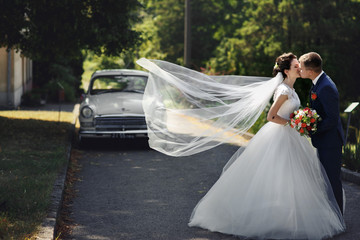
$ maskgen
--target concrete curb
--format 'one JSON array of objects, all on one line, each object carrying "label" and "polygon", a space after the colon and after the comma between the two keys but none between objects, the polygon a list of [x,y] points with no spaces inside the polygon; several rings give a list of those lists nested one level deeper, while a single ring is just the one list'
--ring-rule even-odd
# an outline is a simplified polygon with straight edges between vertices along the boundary
[{"label": "concrete curb", "polygon": [[[68,164],[67,164],[58,176],[54,184],[53,190],[51,196],[51,204],[49,208],[48,213],[44,220],[43,221],[37,234],[36,233],[35,239],[40,240],[47,240],[54,239],[56,238],[55,233],[56,222],[61,204],[63,196],[63,191],[66,177]],[[71,152],[71,150],[68,151]]]},{"label": "concrete curb", "polygon": [[43,221],[36,235],[34,236],[36,240],[45,240],[56,239],[55,232],[56,225],[58,216],[60,211],[63,198],[63,192],[65,185],[68,167],[71,155],[73,141],[76,123],[77,119],[77,113],[79,105],[80,104],[76,104],[73,109],[74,119],[68,133],[67,160],[66,165],[60,172],[53,186],[53,190],[51,196],[51,203],[49,207],[47,215]]},{"label": "concrete curb", "polygon": [[346,168],[342,168],[341,171],[341,178],[346,181],[354,183],[358,185],[360,185],[360,173],[355,172],[347,169]]}]

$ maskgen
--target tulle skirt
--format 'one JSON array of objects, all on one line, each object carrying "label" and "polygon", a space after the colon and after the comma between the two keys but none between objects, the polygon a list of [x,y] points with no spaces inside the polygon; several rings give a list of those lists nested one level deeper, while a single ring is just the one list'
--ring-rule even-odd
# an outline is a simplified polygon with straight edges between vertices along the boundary
[{"label": "tulle skirt", "polygon": [[253,137],[244,151],[219,178],[209,191],[201,200],[194,209],[189,222],[190,227],[195,226],[218,232],[249,238],[260,239],[323,239],[345,231],[345,223],[332,192],[330,184],[313,148],[307,139],[288,126],[284,126],[269,122]]}]

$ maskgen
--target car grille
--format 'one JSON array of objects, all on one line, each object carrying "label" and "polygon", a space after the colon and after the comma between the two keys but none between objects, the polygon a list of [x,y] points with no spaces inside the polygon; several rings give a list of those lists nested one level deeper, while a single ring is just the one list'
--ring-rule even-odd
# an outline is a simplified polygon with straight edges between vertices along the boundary
[{"label": "car grille", "polygon": [[142,130],[147,129],[145,118],[146,117],[129,116],[125,116],[123,117],[96,117],[95,120],[95,126],[96,130],[101,131],[117,131],[136,130]]}]

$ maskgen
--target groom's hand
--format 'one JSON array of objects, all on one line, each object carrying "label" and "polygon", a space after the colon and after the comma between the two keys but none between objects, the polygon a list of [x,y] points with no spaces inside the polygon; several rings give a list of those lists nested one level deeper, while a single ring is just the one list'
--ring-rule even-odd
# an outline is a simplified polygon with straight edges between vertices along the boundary
[{"label": "groom's hand", "polygon": [[312,136],[315,132],[311,130],[309,132],[308,130],[308,135],[311,139]]}]

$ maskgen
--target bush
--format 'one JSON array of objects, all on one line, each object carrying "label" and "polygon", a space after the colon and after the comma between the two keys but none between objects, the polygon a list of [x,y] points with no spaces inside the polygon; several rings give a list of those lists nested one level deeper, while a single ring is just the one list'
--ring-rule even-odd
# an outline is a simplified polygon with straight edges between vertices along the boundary
[{"label": "bush", "polygon": [[38,106],[44,104],[46,104],[45,103],[47,99],[47,92],[45,89],[35,88],[30,91],[23,94],[21,100],[21,105],[26,106]]},{"label": "bush", "polygon": [[270,102],[257,120],[249,130],[250,133],[255,134],[268,122],[267,119],[267,115],[269,110],[271,106]]},{"label": "bush", "polygon": [[348,139],[348,143],[344,146],[343,153],[343,163],[345,167],[351,170],[359,172],[360,170],[360,130],[352,126],[349,128],[355,130],[355,133],[353,137],[355,140],[355,142],[349,141],[349,137]]},{"label": "bush", "polygon": [[358,144],[346,144],[348,145],[344,146],[343,155],[343,161],[344,167],[345,167],[351,170],[359,172],[360,170],[360,142],[356,143]]},{"label": "bush", "polygon": [[59,101],[59,96],[61,91],[64,91],[64,97],[65,97],[64,101],[69,102],[76,102],[77,96],[77,89],[71,85],[71,83],[60,81],[52,80],[54,81],[50,81],[46,86],[46,88],[47,88],[50,100],[55,101]]},{"label": "bush", "polygon": [[83,72],[82,66],[83,60],[80,52],[79,55],[79,59],[71,60],[67,60],[59,59],[55,62],[50,62],[38,61],[34,62],[34,79],[33,84],[39,88],[44,89],[47,95],[47,100],[55,102],[59,101],[59,91],[62,90],[65,92],[65,101],[70,102],[75,102],[80,95],[81,76]]},{"label": "bush", "polygon": [[[345,132],[348,131],[348,134],[346,144],[343,149],[343,161],[344,167],[354,171],[360,172],[360,110],[360,106],[357,106],[351,114],[349,129],[347,125],[349,119],[349,113],[341,113],[342,120]],[[345,102],[342,107],[344,109],[349,106],[351,102]],[[360,97],[351,101],[353,102],[360,101]]]}]

